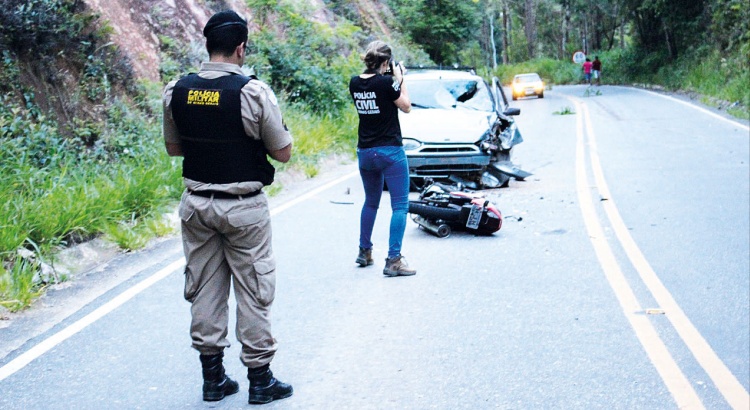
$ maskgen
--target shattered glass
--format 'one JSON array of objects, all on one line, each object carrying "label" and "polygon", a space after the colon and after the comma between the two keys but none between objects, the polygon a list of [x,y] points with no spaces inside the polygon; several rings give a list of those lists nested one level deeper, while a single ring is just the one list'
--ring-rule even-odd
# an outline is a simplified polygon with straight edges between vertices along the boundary
[{"label": "shattered glass", "polygon": [[411,81],[409,84],[409,95],[413,106],[417,108],[433,108],[454,109],[458,107],[468,108],[481,111],[493,111],[492,97],[485,83],[481,81],[463,80],[437,80],[436,79]]}]

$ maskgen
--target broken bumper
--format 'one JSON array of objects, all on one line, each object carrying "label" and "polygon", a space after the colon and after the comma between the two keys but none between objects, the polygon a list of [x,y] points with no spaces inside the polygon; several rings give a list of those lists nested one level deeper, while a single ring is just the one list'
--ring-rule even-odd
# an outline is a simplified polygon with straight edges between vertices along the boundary
[{"label": "broken bumper", "polygon": [[[478,150],[476,147],[466,148],[457,148],[465,151],[463,152],[446,152],[447,147],[442,147],[439,153],[431,152],[423,150],[419,152],[411,152],[407,151],[408,164],[410,177],[416,177],[421,178],[426,177],[441,178],[445,178],[451,175],[471,173],[480,173],[490,162],[491,156]],[[427,146],[427,150],[431,149]]]}]

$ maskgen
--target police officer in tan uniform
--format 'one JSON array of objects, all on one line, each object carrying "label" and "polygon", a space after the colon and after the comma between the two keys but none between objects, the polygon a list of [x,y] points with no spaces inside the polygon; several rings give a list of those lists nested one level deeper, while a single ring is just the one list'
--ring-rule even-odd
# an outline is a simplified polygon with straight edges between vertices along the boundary
[{"label": "police officer in tan uniform", "polygon": [[183,156],[183,177],[186,188],[179,207],[186,264],[184,297],[191,303],[191,328],[192,346],[199,351],[203,372],[203,401],[217,401],[238,391],[238,383],[226,376],[222,362],[224,349],[228,346],[228,298],[232,281],[237,305],[236,335],[242,345],[241,361],[248,367],[249,403],[266,403],[291,396],[293,387],[274,378],[269,366],[277,349],[277,343],[271,332],[270,311],[275,292],[275,260],[271,245],[271,226],[267,199],[260,189],[273,182],[274,170],[266,156],[285,163],[291,158],[292,137],[284,125],[275,95],[267,85],[253,77],[245,77],[240,70],[245,58],[248,30],[246,21],[233,11],[223,11],[212,16],[203,30],[210,61],[202,64],[199,73],[188,75],[167,85],[163,95],[164,116],[163,127],[166,150],[170,156]]}]

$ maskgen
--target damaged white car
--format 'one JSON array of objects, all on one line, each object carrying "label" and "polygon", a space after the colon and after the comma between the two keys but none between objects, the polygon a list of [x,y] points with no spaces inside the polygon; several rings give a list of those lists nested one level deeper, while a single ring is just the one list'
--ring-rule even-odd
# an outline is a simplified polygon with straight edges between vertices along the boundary
[{"label": "damaged white car", "polygon": [[400,113],[399,119],[413,188],[418,189],[424,184],[424,179],[443,180],[461,184],[470,189],[495,188],[507,185],[511,177],[521,180],[531,174],[517,168],[511,161],[513,147],[523,141],[512,116],[520,115],[520,109],[509,107],[507,99],[498,80],[493,77],[491,86],[470,69],[453,69],[409,67],[404,79],[407,86],[413,109],[409,114]]}]

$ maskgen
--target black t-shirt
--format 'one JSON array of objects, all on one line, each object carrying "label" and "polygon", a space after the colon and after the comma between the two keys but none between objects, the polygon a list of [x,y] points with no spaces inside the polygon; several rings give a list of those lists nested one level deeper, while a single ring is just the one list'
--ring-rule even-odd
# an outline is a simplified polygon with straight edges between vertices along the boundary
[{"label": "black t-shirt", "polygon": [[362,78],[358,75],[351,78],[349,89],[359,115],[358,142],[358,148],[368,148],[380,146],[402,146],[402,139],[398,114],[398,109],[394,102],[400,97],[401,91],[399,83],[394,81],[393,77],[377,74],[368,78]]}]

